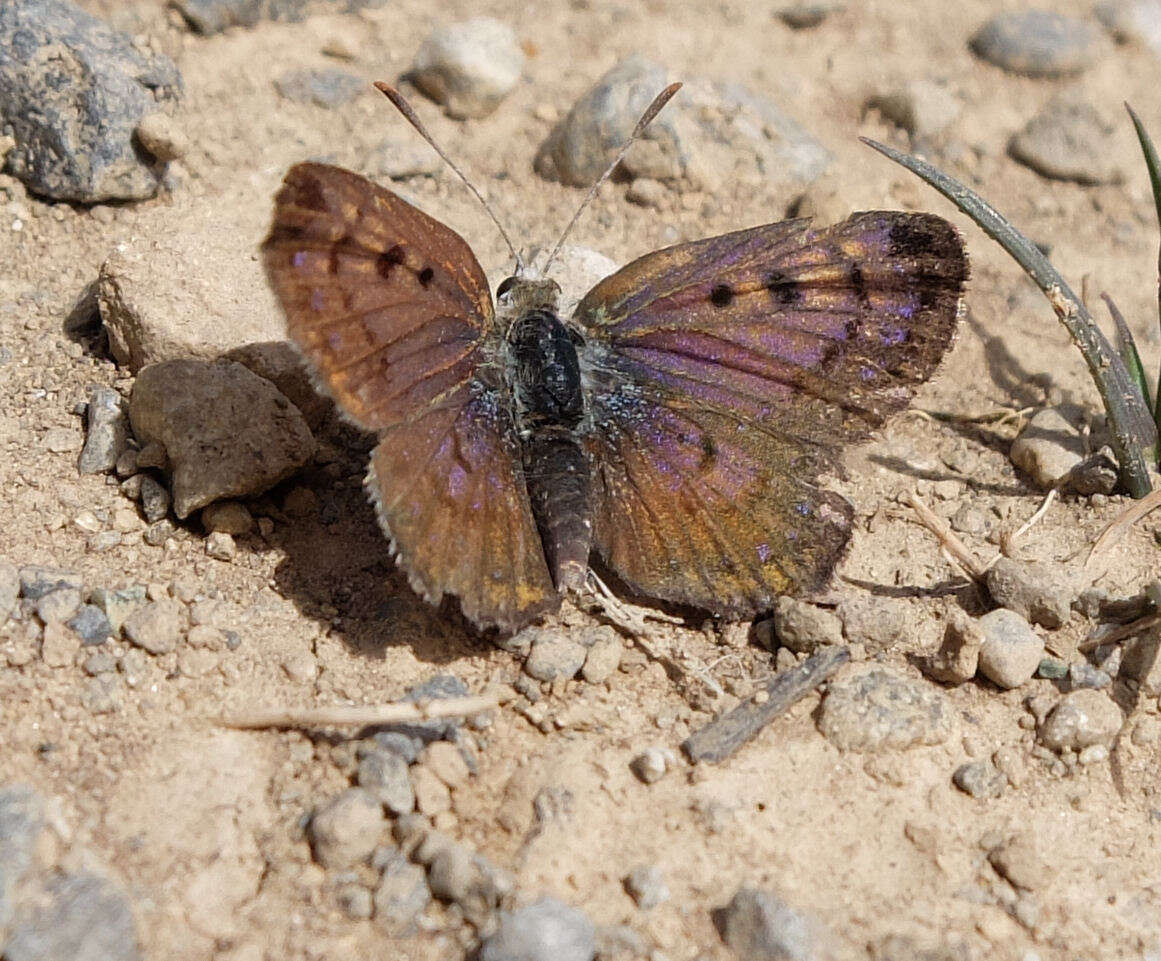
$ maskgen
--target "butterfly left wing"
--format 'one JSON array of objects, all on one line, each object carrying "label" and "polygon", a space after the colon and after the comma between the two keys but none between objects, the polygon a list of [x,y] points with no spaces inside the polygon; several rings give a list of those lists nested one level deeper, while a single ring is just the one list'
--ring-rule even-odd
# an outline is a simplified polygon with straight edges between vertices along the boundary
[{"label": "butterfly left wing", "polygon": [[588,382],[592,425],[584,440],[593,464],[593,542],[606,563],[631,586],[643,593],[740,617],[769,608],[779,594],[822,586],[845,550],[854,513],[845,499],[817,484],[841,445],[863,438],[890,413],[905,406],[916,386],[931,375],[952,340],[967,267],[961,239],[949,223],[929,215],[872,211],[816,232],[803,221],[788,221],[661,250],[641,258],[597,285],[578,305],[575,318],[586,331],[582,360]]}]

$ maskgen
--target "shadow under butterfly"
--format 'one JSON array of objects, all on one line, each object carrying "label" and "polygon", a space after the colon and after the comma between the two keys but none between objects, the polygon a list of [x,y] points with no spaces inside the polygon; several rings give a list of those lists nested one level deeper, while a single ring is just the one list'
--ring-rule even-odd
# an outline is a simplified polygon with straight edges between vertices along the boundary
[{"label": "shadow under butterfly", "polygon": [[[414,590],[434,604],[450,593],[475,625],[512,631],[559,607],[564,593],[585,591],[591,550],[634,592],[732,617],[749,617],[770,608],[780,594],[814,590],[826,583],[850,539],[853,509],[843,497],[818,485],[843,446],[863,440],[931,376],[954,337],[968,266],[961,238],[951,224],[933,215],[885,211],[859,213],[834,226],[815,230],[803,219],[770,224],[647,253],[594,286],[567,319],[557,314],[558,285],[526,267],[491,212],[516,261],[516,273],[499,285],[494,307],[484,272],[460,235],[366,178],[336,166],[304,162],[291,168],[275,200],[274,222],[262,249],[267,275],[287,317],[288,332],[337,404],[355,423],[379,434],[366,482],[381,523]],[[429,144],[461,175],[393,87],[377,84]],[[589,198],[680,84],[658,95]]]}]

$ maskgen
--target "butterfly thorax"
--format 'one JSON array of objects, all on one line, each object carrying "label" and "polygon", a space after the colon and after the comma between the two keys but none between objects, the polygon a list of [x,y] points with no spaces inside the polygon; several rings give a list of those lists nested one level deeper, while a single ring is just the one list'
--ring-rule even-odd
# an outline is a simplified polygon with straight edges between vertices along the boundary
[{"label": "butterfly thorax", "polygon": [[562,323],[554,308],[559,291],[554,283],[518,280],[500,291],[501,309],[508,308],[514,318],[507,329],[506,341],[508,378],[515,405],[516,427],[521,443],[524,476],[530,503],[554,583],[560,591],[580,589],[584,583],[591,541],[590,499],[590,467],[577,431],[585,412],[578,350],[581,338]]}]

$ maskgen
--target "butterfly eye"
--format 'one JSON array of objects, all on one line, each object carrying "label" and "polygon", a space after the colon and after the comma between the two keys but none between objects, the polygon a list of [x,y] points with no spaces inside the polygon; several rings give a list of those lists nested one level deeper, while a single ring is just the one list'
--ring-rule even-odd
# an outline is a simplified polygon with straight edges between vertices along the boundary
[{"label": "butterfly eye", "polygon": [[517,277],[508,277],[502,281],[497,288],[496,293],[497,299],[504,297],[509,292],[516,281]]}]

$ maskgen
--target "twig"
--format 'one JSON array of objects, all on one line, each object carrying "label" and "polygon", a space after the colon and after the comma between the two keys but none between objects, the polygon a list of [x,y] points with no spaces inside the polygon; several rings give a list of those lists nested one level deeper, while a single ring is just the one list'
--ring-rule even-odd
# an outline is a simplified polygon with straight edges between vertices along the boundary
[{"label": "twig", "polygon": [[1078,650],[1082,652],[1088,652],[1104,645],[1114,643],[1128,638],[1161,623],[1161,613],[1155,612],[1128,623],[1121,625],[1117,625],[1102,633],[1095,631],[1085,640],[1078,645]]},{"label": "twig", "polygon": [[681,745],[691,762],[717,763],[727,758],[753,738],[767,725],[820,685],[850,659],[849,648],[836,646],[824,649],[801,664],[777,674],[756,697],[752,696],[730,712],[717,718],[691,735]]},{"label": "twig", "polygon": [[970,551],[942,520],[923,503],[913,491],[908,494],[907,502],[915,511],[924,525],[930,529],[940,541],[944,549],[974,581],[982,581],[990,564],[982,566]]},{"label": "twig", "polygon": [[1161,506],[1161,488],[1158,488],[1139,500],[1132,503],[1101,530],[1094,542],[1085,564],[1086,568],[1090,566],[1097,554],[1115,545],[1134,524],[1152,511]]},{"label": "twig", "polygon": [[1009,546],[1013,545],[1037,523],[1044,517],[1058,493],[1058,488],[1053,487],[1048,492],[1037,511],[1022,525],[1007,538]]},{"label": "twig", "polygon": [[496,696],[482,695],[467,697],[423,700],[381,705],[337,705],[299,708],[289,707],[257,708],[224,715],[215,721],[220,726],[237,729],[290,728],[328,726],[377,726],[411,723],[440,718],[478,714],[499,707]]}]

